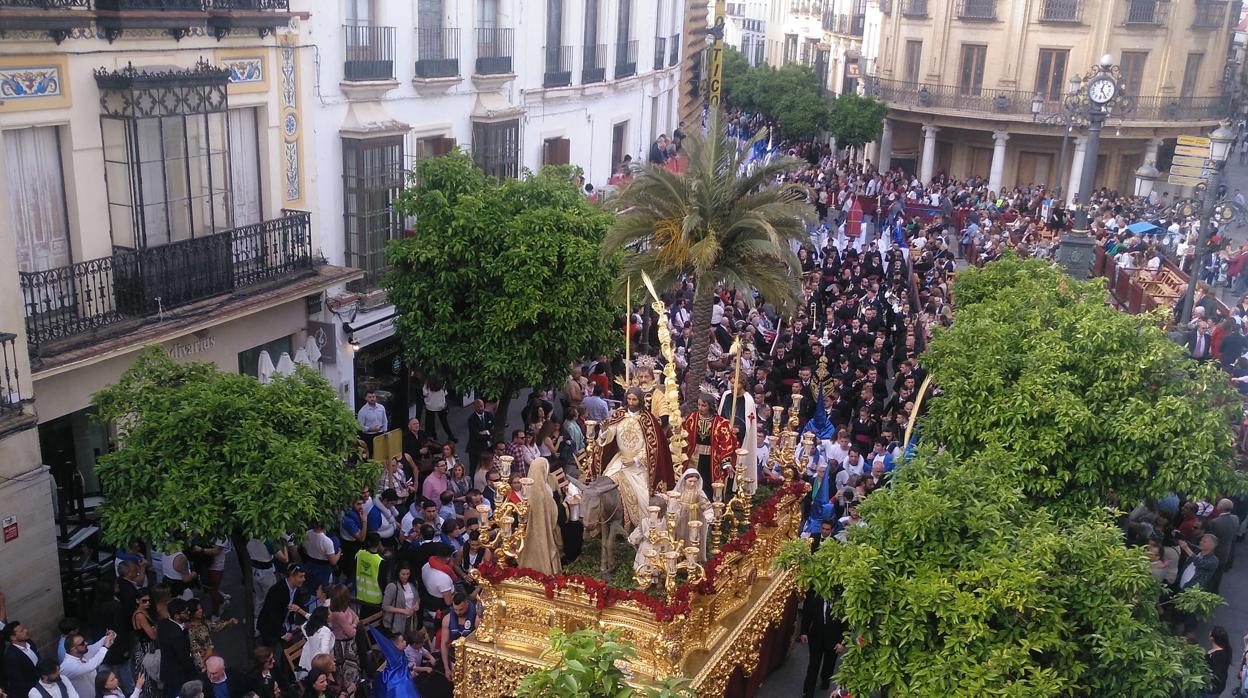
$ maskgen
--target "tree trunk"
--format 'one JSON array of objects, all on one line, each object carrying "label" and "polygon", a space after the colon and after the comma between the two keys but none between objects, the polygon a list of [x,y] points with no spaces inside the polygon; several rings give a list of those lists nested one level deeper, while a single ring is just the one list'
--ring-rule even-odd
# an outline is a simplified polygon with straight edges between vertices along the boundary
[{"label": "tree trunk", "polygon": [[238,531],[231,532],[230,538],[240,565],[242,577],[241,581],[243,589],[244,621],[245,625],[244,632],[247,656],[249,656],[254,648],[255,628],[255,605],[253,575],[252,564],[247,549],[248,539]]},{"label": "tree trunk", "polygon": [[714,283],[708,279],[698,279],[691,312],[690,324],[693,326],[691,347],[688,356],[688,372],[686,380],[684,401],[682,405],[682,413],[687,414],[695,410],[699,387],[706,378],[711,332],[710,327],[714,303]]}]

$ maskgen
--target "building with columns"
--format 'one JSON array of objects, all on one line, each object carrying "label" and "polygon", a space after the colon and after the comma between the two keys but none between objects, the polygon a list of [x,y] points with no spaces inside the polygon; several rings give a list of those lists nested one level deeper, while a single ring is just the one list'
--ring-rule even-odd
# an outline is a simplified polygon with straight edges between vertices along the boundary
[{"label": "building with columns", "polygon": [[1085,152],[1084,124],[1066,122],[1061,104],[1075,77],[1084,74],[1107,53],[1120,67],[1126,92],[1136,98],[1135,110],[1111,115],[1102,133],[1094,185],[1129,193],[1135,191],[1137,170],[1168,169],[1177,135],[1205,135],[1227,114],[1228,102],[1223,96],[1234,27],[1239,20],[1241,3],[1213,0],[1170,2],[1163,0],[896,0],[882,3],[883,31],[876,68],[868,80],[868,91],[889,103],[888,118],[875,152],[880,167],[898,166],[926,181],[941,171],[957,178],[986,176],[993,191],[1039,182],[1075,195]]}]

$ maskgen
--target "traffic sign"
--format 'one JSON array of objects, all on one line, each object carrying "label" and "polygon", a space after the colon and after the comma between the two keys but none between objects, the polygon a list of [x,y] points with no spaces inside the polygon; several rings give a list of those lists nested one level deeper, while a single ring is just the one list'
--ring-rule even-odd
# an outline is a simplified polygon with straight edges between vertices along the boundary
[{"label": "traffic sign", "polygon": [[1207,158],[1175,154],[1172,160],[1173,165],[1201,168],[1206,168],[1211,164]]},{"label": "traffic sign", "polygon": [[1175,154],[1180,155],[1207,159],[1211,157],[1211,146],[1206,147],[1177,145],[1175,149]]},{"label": "traffic sign", "polygon": [[1178,165],[1173,165],[1170,169],[1170,174],[1180,176],[1201,178],[1208,176],[1208,170],[1204,168]]},{"label": "traffic sign", "polygon": [[1194,187],[1204,183],[1204,179],[1197,177],[1188,177],[1171,174],[1168,178],[1168,183],[1184,186],[1190,186]]},{"label": "traffic sign", "polygon": [[1211,147],[1212,143],[1211,139],[1207,137],[1183,136],[1179,136],[1177,139],[1177,145],[1191,146],[1207,148]]}]

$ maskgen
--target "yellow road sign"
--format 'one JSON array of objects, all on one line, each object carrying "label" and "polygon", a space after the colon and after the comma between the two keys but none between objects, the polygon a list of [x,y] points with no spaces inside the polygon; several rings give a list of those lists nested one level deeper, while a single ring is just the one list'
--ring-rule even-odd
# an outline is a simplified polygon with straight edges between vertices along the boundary
[{"label": "yellow road sign", "polygon": [[1207,148],[1211,146],[1211,139],[1206,137],[1182,136],[1177,137],[1177,144],[1180,145],[1203,147]]},{"label": "yellow road sign", "polygon": [[1173,158],[1172,163],[1174,165],[1199,168],[1202,169],[1208,168],[1210,164],[1207,158],[1189,156],[1176,154]]},{"label": "yellow road sign", "polygon": [[1211,149],[1209,145],[1204,147],[1180,145],[1175,147],[1175,154],[1178,155],[1207,159],[1211,157]]},{"label": "yellow road sign", "polygon": [[1171,174],[1168,178],[1168,183],[1184,186],[1196,186],[1204,182],[1203,178],[1195,177],[1196,178],[1190,177],[1178,176]]}]

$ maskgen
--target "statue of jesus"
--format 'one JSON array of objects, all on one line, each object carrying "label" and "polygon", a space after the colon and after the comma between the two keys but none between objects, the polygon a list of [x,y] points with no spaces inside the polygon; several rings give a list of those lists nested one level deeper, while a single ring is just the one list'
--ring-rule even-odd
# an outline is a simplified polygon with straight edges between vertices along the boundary
[{"label": "statue of jesus", "polygon": [[602,458],[607,464],[602,473],[618,485],[624,507],[626,529],[638,524],[645,515],[652,493],[666,491],[674,486],[675,480],[671,462],[671,454],[658,419],[644,407],[644,392],[633,386],[626,393],[625,406],[615,410],[604,424],[599,437],[599,444],[603,447]]}]

